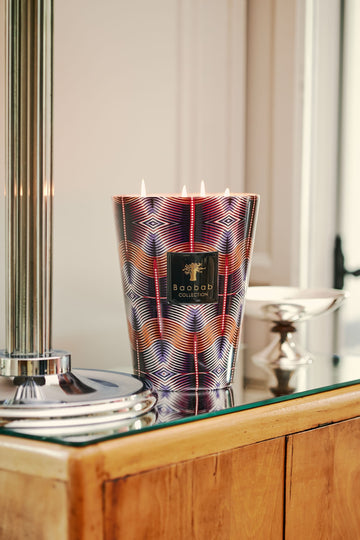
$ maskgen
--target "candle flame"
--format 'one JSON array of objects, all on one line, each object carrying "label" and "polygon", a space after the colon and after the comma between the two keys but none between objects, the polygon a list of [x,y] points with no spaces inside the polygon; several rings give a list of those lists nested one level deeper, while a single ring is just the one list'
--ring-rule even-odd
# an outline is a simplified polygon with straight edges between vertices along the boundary
[{"label": "candle flame", "polygon": [[230,189],[227,187],[225,190],[224,195],[225,197],[229,197],[230,195]]},{"label": "candle flame", "polygon": [[204,180],[201,181],[200,192],[200,196],[204,197],[206,195],[205,184]]},{"label": "candle flame", "polygon": [[23,195],[23,188],[21,184],[20,186],[20,197],[24,196]]},{"label": "candle flame", "polygon": [[141,197],[146,197],[146,190],[145,181],[146,180],[142,179],[141,184]]},{"label": "candle flame", "polygon": [[187,189],[185,184],[182,189],[181,196],[183,197],[187,197]]}]

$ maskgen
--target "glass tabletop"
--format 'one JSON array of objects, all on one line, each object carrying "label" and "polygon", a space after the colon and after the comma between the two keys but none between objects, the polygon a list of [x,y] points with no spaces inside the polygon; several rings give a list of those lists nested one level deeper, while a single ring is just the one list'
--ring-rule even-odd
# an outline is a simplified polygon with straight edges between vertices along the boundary
[{"label": "glass tabletop", "polygon": [[[313,361],[309,364],[301,366],[296,371],[282,370],[263,370],[263,376],[255,379],[249,379],[239,370],[235,375],[234,382],[230,388],[207,391],[191,392],[159,392],[156,406],[152,411],[144,415],[122,422],[103,424],[95,431],[65,430],[61,433],[48,431],[43,433],[39,430],[35,433],[28,433],[0,428],[0,434],[22,437],[73,446],[82,446],[184,423],[198,421],[202,419],[266,405],[277,402],[290,400],[299,397],[360,383],[360,357],[313,354]],[[245,357],[237,364],[244,365],[246,355],[251,358],[252,352],[246,349],[240,352]]]}]

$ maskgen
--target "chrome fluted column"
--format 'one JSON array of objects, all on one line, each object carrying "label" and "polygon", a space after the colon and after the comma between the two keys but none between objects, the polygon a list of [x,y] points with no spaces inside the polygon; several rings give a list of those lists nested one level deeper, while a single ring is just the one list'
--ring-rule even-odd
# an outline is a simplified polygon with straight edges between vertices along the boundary
[{"label": "chrome fluted column", "polygon": [[6,348],[8,353],[19,355],[45,354],[51,351],[51,314],[52,220],[52,196],[53,192],[52,177],[52,0],[7,0],[8,34],[7,38],[8,48],[8,92],[7,101],[8,105],[7,150],[8,163],[6,188],[7,230],[6,271],[7,295]]},{"label": "chrome fluted column", "polygon": [[[52,230],[53,185],[52,174],[52,93],[53,61],[53,0],[6,0],[7,56],[7,151],[6,206],[6,356],[17,358],[37,358],[52,357]],[[8,366],[9,362],[1,361],[0,374],[10,375],[15,370],[4,369],[4,363]],[[22,361],[20,372],[26,376],[30,372]],[[62,358],[60,372],[69,363]],[[17,361],[11,364],[18,371]],[[47,373],[48,367],[43,363],[43,368]]]},{"label": "chrome fluted column", "polygon": [[52,204],[53,194],[52,171],[52,60],[53,0],[6,0],[7,16],[7,158],[6,207],[6,351],[0,351],[0,428],[40,435],[89,434],[90,439],[95,431],[129,429],[138,415],[143,415],[144,422],[154,422],[155,415],[147,419],[145,414],[151,410],[157,400],[147,384],[127,374],[86,370],[70,371],[70,354],[62,351],[53,351],[51,341],[52,281]]}]

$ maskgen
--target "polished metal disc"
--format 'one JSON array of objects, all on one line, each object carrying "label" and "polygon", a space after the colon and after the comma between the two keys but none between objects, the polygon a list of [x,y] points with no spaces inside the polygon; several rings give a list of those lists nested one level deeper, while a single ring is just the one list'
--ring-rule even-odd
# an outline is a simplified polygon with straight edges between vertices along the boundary
[{"label": "polished metal disc", "polygon": [[66,351],[55,350],[50,352],[45,355],[32,355],[16,356],[9,354],[4,350],[0,350],[0,376],[13,377],[22,376],[26,376],[30,377],[51,375],[70,372],[71,368],[71,355]]},{"label": "polished metal disc", "polygon": [[154,406],[156,402],[156,397],[148,383],[132,375],[109,371],[87,370],[75,370],[70,372],[54,375],[31,377],[0,377],[0,423],[3,428],[30,433],[53,432],[74,433],[102,429],[111,424],[119,424],[134,419],[149,412]]},{"label": "polished metal disc", "polygon": [[29,435],[37,437],[44,437],[61,440],[61,442],[78,443],[84,443],[108,438],[120,434],[136,431],[152,425],[156,422],[157,418],[156,412],[154,409],[146,413],[133,418],[121,419],[117,419],[115,414],[112,419],[102,421],[95,424],[69,425],[65,425],[58,420],[53,418],[45,424],[36,425],[36,423],[28,424],[28,420],[10,420],[3,428],[7,434],[10,431],[25,435]]}]

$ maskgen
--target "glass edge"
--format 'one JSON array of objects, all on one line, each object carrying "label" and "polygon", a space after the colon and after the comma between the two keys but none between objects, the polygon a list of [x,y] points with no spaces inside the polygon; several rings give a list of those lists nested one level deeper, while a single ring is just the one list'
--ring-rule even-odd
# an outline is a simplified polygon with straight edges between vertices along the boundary
[{"label": "glass edge", "polygon": [[246,410],[258,408],[275,403],[284,402],[311,395],[323,393],[327,391],[334,390],[360,384],[360,379],[353,380],[298,392],[290,395],[283,396],[271,397],[257,401],[246,403],[229,408],[179,419],[149,426],[136,430],[104,436],[95,437],[91,440],[87,441],[67,441],[59,437],[34,435],[16,432],[5,428],[0,428],[0,435],[6,435],[14,437],[58,444],[65,446],[82,448],[103,442],[119,439],[165,428],[195,422],[209,418],[218,417]]}]

